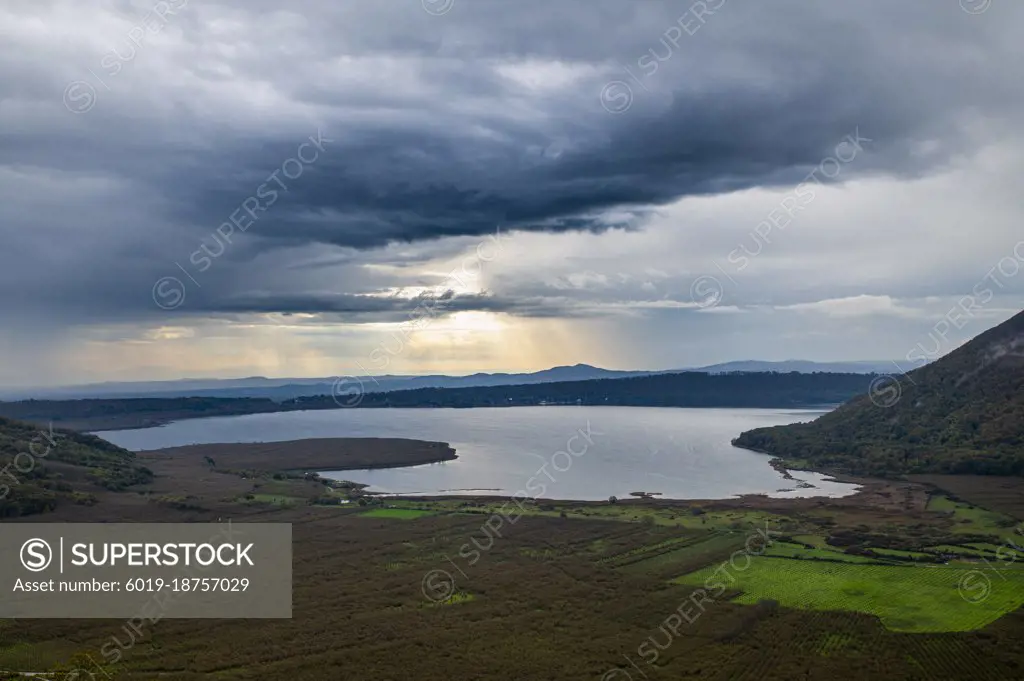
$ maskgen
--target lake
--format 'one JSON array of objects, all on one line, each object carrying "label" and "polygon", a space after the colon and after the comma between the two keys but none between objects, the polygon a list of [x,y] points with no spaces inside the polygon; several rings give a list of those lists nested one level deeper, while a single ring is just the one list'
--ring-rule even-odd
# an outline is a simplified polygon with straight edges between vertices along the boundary
[{"label": "lake", "polygon": [[731,446],[730,439],[750,428],[812,420],[823,411],[751,409],[700,409],[629,407],[550,406],[533,407],[461,409],[346,409],[305,411],[185,420],[154,428],[97,433],[120,447],[137,450],[220,442],[258,442],[330,437],[398,437],[448,442],[457,450],[458,460],[403,468],[320,472],[324,477],[350,480],[370,485],[370,491],[389,494],[484,494],[582,500],[606,500],[611,496],[628,497],[632,491],[660,492],[663,498],[712,499],[759,493],[777,497],[846,496],[859,488],[814,473],[794,472],[795,480],[787,480],[769,465],[770,457]]}]

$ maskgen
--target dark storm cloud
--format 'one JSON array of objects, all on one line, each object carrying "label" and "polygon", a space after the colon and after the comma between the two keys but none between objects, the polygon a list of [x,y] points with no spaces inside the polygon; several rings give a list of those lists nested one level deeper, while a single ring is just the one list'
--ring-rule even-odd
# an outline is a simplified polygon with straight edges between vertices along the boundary
[{"label": "dark storm cloud", "polygon": [[[0,257],[5,287],[25,279],[38,253],[47,267],[23,298],[4,300],[6,310],[42,304],[82,321],[157,313],[150,296],[155,279],[176,275],[191,289],[181,313],[300,311],[387,318],[406,311],[409,301],[366,296],[395,282],[358,268],[378,256],[358,252],[402,242],[417,246],[444,237],[483,237],[496,229],[551,232],[607,230],[609,209],[640,211],[684,197],[798,182],[855,133],[870,141],[842,181],[866,175],[917,176],[931,171],[972,146],[971,115],[993,131],[1020,112],[1018,31],[1023,9],[1004,3],[977,17],[966,14],[953,2],[704,2],[717,10],[693,29],[692,3],[618,0],[459,2],[443,17],[427,14],[419,2],[359,3],[194,1],[186,5],[117,75],[102,71],[103,45],[126,50],[126,31],[84,20],[70,45],[27,30],[0,51],[4,99],[10,102],[0,143],[0,169],[12,173],[2,229],[10,247]],[[570,314],[569,305],[478,295],[453,298],[458,309],[498,310],[537,315]],[[329,296],[319,295],[318,267],[296,268],[293,255],[312,245],[331,245],[344,254]],[[77,114],[65,110],[58,96],[69,80],[104,77],[93,108]],[[76,17],[73,4],[12,3],[11,17]],[[323,134],[315,156],[294,179],[281,172],[306,140]],[[601,96],[614,80],[629,87],[628,109]],[[106,9],[126,13],[124,3],[107,3]]]},{"label": "dark storm cloud", "polygon": [[[736,2],[722,5],[700,30],[675,47],[660,40],[687,8],[676,3],[660,3],[640,14],[660,16],[662,29],[631,30],[620,3],[550,4],[517,3],[514,14],[474,5],[442,18],[479,39],[511,20],[512,38],[496,36],[493,52],[463,63],[419,53],[417,68],[431,87],[420,102],[370,73],[368,91],[331,91],[329,85],[301,81],[293,90],[332,112],[348,107],[405,108],[406,118],[382,124],[327,114],[326,130],[336,137],[329,152],[290,193],[288,205],[254,229],[273,240],[318,241],[359,248],[452,235],[483,234],[499,223],[529,230],[602,229],[596,215],[610,207],[666,203],[683,196],[792,182],[831,155],[848,134],[861,130],[874,146],[856,172],[914,173],[928,168],[908,154],[913,143],[938,138],[943,155],[961,151],[958,119],[969,106],[986,106],[997,117],[1001,106],[1019,103],[995,73],[979,72],[970,58],[973,51],[991,47],[992,20],[970,24],[963,12],[885,7],[825,10],[823,3],[777,4],[767,9]],[[493,75],[494,59],[536,58],[589,60],[595,71],[557,92],[528,92]],[[610,78],[626,78],[619,65],[634,67],[647,53],[667,57],[660,69],[632,87],[633,106],[616,117],[601,108],[598,94]],[[250,178],[214,192],[192,185],[189,218],[212,217],[252,188]],[[274,168],[287,150],[280,144],[242,148],[226,157],[242,168]],[[516,103],[527,96],[536,110],[532,118],[504,117],[501,102]],[[553,45],[546,18],[584,16],[590,21],[561,25],[560,40]],[[457,104],[468,99],[491,103],[494,109],[464,113]],[[416,45],[395,35],[396,53],[417,52]],[[441,22],[416,27],[418,31],[446,31]],[[566,139],[555,158],[542,151]],[[387,53],[384,45],[370,39],[372,54]],[[535,159],[523,150],[541,148]]]}]

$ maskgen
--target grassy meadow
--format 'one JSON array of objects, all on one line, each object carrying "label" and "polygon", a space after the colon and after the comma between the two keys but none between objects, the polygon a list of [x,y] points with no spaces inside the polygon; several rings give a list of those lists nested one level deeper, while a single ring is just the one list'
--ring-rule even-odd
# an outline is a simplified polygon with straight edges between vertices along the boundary
[{"label": "grassy meadow", "polygon": [[[990,575],[974,567],[934,566],[906,566],[839,563],[766,557],[753,557],[747,569],[729,571],[735,580],[728,589],[741,592],[733,602],[753,605],[767,598],[787,607],[817,610],[849,610],[877,616],[888,630],[906,632],[958,632],[979,629],[1024,605],[1024,569],[1002,569]],[[716,566],[681,577],[677,583],[699,586],[711,579]],[[975,594],[966,587],[985,583],[988,595],[976,601]]]}]

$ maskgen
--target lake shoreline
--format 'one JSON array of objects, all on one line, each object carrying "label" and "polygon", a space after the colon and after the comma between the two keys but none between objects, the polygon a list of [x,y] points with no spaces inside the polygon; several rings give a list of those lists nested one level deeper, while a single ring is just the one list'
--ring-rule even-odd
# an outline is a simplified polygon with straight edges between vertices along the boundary
[{"label": "lake shoreline", "polygon": [[[757,409],[811,411],[830,411],[841,404],[833,402],[783,403],[768,402],[755,404],[727,402],[700,404],[574,403],[540,403],[484,404],[461,406],[439,405],[336,405],[329,407],[309,405],[302,406],[260,402],[240,405],[222,404],[217,409],[201,410],[183,409],[170,399],[166,408],[134,412],[110,414],[105,409],[95,414],[78,415],[82,403],[101,402],[105,400],[69,400],[47,402],[41,401],[39,409],[24,413],[5,408],[18,406],[22,403],[0,403],[0,415],[25,422],[100,435],[107,432],[148,429],[166,426],[185,421],[204,419],[289,413],[350,411],[355,410],[378,411],[383,409],[432,410],[486,410],[528,408],[633,408],[638,409],[653,408],[714,410],[719,409]],[[132,398],[121,402],[152,402],[160,399]]]},{"label": "lake shoreline", "polygon": [[[776,497],[840,497],[855,493],[857,487],[821,478],[818,474],[786,476],[769,465],[772,457],[731,446],[730,440],[745,429],[811,419],[821,412],[805,410],[592,406],[546,406],[515,409],[458,409],[322,410],[188,420],[158,428],[103,433],[101,437],[127,449],[194,453],[201,450],[177,449],[203,443],[245,456],[244,466],[312,471],[325,478],[367,485],[367,493],[425,496],[522,496],[598,501],[614,496],[624,499],[639,490],[661,494],[668,499],[734,498],[747,494],[764,494]],[[402,455],[371,444],[361,454],[355,444],[345,457],[330,452],[302,460],[280,450],[313,447],[318,437],[337,444],[354,437],[378,444],[383,438],[443,443],[446,449]],[[213,448],[199,456],[210,455],[221,465],[221,459]]]}]

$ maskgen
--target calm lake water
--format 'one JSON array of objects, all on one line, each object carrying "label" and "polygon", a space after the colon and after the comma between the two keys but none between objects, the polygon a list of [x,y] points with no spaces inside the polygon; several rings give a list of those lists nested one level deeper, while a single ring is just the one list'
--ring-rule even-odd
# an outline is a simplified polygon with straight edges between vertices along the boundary
[{"label": "calm lake water", "polygon": [[[743,494],[761,493],[781,497],[816,496],[844,496],[857,491],[855,486],[831,481],[816,473],[794,472],[795,480],[787,480],[769,465],[770,457],[731,446],[730,440],[742,431],[755,427],[811,420],[824,412],[795,410],[556,406],[476,409],[366,409],[288,412],[186,420],[151,429],[101,432],[100,436],[127,449],[144,450],[199,443],[276,441],[326,437],[400,437],[448,442],[457,450],[458,460],[396,469],[324,471],[322,476],[370,484],[370,491],[385,493],[526,495],[535,498],[601,500],[638,491],[661,492],[664,499],[727,498]],[[801,481],[815,487],[800,488]]]}]

